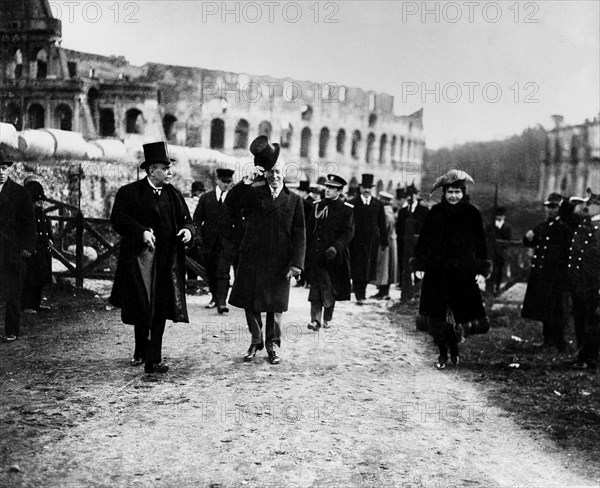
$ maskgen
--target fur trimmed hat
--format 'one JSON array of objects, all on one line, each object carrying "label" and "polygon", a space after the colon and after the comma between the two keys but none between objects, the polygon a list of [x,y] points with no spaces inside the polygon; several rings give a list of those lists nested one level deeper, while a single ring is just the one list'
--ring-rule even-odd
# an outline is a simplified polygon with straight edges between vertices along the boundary
[{"label": "fur trimmed hat", "polygon": [[435,181],[431,191],[433,194],[438,188],[442,188],[452,186],[460,186],[458,185],[466,186],[467,183],[474,184],[474,181],[470,175],[465,172],[461,170],[454,169],[449,171],[444,175],[440,177]]}]

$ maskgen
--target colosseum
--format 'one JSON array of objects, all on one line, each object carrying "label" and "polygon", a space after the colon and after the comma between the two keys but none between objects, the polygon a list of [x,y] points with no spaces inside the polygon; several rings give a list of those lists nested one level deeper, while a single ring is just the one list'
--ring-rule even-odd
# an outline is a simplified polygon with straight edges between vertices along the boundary
[{"label": "colosseum", "polygon": [[2,40],[0,50],[0,143],[15,150],[17,159],[43,165],[49,161],[110,162],[134,162],[139,160],[142,143],[158,140],[168,141],[184,180],[207,177],[210,173],[199,169],[208,163],[238,166],[249,162],[248,145],[253,138],[262,134],[281,144],[283,160],[296,172],[288,175],[291,180],[307,179],[312,182],[329,172],[338,172],[355,188],[362,172],[374,173],[378,191],[390,190],[413,183],[420,187],[424,144],[422,109],[410,115],[394,115],[394,99],[391,95],[346,86],[338,82],[318,83],[147,62],[142,66],[131,66],[123,56],[104,56],[61,48],[61,21],[53,17],[48,0],[0,0],[0,36]]}]

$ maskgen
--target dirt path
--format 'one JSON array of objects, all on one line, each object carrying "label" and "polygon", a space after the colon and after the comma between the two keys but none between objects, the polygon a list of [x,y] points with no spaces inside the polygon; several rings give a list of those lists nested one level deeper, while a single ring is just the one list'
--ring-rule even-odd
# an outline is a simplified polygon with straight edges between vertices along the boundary
[{"label": "dirt path", "polygon": [[[227,318],[203,309],[206,297],[190,297],[191,324],[167,324],[164,351],[172,368],[165,376],[153,377],[127,365],[132,343],[131,331],[120,323],[117,311],[105,313],[100,320],[91,313],[82,319],[92,336],[83,349],[79,341],[81,328],[56,336],[49,333],[14,343],[15,363],[2,372],[3,389],[15,404],[4,406],[3,422],[26,434],[28,427],[39,436],[26,445],[3,445],[2,460],[4,469],[17,463],[21,472],[0,474],[0,486],[69,487],[328,487],[525,487],[532,488],[598,486],[598,482],[586,478],[583,466],[567,454],[554,452],[551,443],[535,439],[515,425],[505,413],[487,403],[484,386],[463,382],[451,368],[440,373],[432,366],[436,354],[426,337],[414,331],[412,316],[393,317],[380,302],[360,307],[353,303],[338,304],[333,329],[317,334],[307,329],[308,313],[307,291],[294,288],[290,312],[284,313],[284,339],[279,367],[267,364],[263,350],[252,364],[240,361],[250,341],[241,311],[235,308]],[[27,357],[27,341],[48,340],[48,357]],[[38,429],[26,419],[35,417]],[[68,355],[55,353],[58,347]]]}]

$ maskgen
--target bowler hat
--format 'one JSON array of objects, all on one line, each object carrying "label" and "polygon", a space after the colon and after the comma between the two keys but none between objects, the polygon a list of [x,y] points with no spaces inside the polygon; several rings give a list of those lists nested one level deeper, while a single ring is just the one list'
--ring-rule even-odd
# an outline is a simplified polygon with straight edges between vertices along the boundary
[{"label": "bowler hat", "polygon": [[474,183],[474,181],[470,175],[465,172],[461,170],[454,169],[449,171],[445,174],[438,178],[434,183],[431,193],[435,192],[438,188],[442,187],[457,186],[457,185],[466,186],[467,183]]},{"label": "bowler hat", "polygon": [[167,144],[162,141],[153,143],[145,144],[143,146],[145,160],[141,163],[140,168],[144,169],[151,164],[158,163],[169,165],[177,160],[169,157]]},{"label": "bowler hat", "polygon": [[329,174],[328,173],[326,181],[322,184],[324,184],[324,186],[334,187],[340,189],[347,184],[346,180],[345,180],[339,176],[334,174]]},{"label": "bowler hat", "polygon": [[305,180],[301,180],[299,183],[299,185],[298,190],[301,191],[310,192],[310,188],[309,181]]},{"label": "bowler hat", "polygon": [[547,200],[543,202],[544,207],[545,206],[552,207],[556,207],[560,205],[563,200],[563,196],[558,193],[554,192],[548,196]]},{"label": "bowler hat", "polygon": [[271,170],[276,163],[280,152],[280,145],[276,143],[270,144],[267,136],[261,135],[252,141],[250,147],[250,151],[254,156],[254,165],[263,167],[266,171]]},{"label": "bowler hat", "polygon": [[42,184],[35,180],[27,182],[24,186],[24,188],[29,191],[31,198],[32,202],[46,199]]},{"label": "bowler hat", "polygon": [[191,190],[192,192],[196,192],[198,191],[203,192],[205,191],[205,187],[202,181],[194,181],[191,186]]},{"label": "bowler hat", "polygon": [[230,182],[232,181],[232,177],[234,173],[234,170],[222,168],[217,168],[216,173],[217,178],[224,182]]},{"label": "bowler hat", "polygon": [[361,187],[366,188],[370,188],[374,186],[373,182],[374,180],[374,175],[372,174],[362,174],[362,180],[360,184]]},{"label": "bowler hat", "polygon": [[0,150],[0,165],[11,166],[14,162],[15,161],[10,161],[3,150],[1,148]]}]

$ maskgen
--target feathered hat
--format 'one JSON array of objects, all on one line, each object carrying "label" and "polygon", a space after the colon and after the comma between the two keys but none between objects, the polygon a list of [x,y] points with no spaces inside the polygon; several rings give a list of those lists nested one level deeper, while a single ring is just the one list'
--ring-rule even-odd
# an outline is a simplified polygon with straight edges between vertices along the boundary
[{"label": "feathered hat", "polygon": [[474,184],[474,181],[470,175],[465,172],[461,170],[454,169],[449,171],[444,175],[438,178],[434,183],[431,193],[434,193],[437,189],[441,187],[454,185],[458,182],[462,182],[466,185],[467,183]]}]

